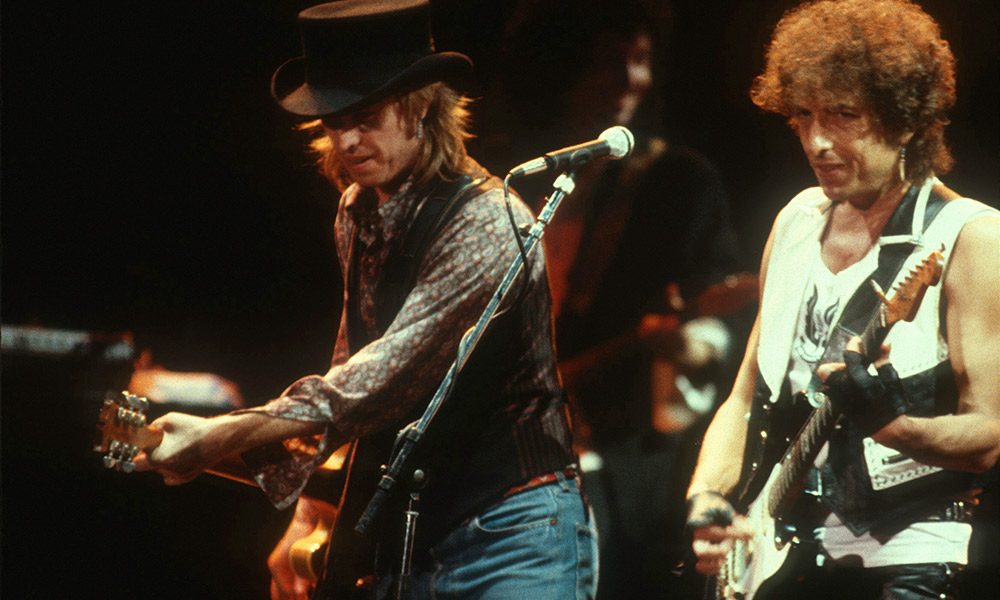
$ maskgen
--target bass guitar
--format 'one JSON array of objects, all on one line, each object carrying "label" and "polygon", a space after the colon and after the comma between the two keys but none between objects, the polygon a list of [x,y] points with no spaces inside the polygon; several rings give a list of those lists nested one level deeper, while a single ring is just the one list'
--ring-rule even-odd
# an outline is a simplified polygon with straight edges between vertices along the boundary
[{"label": "bass guitar", "polygon": [[[799,541],[792,514],[799,503],[805,477],[832,431],[840,415],[822,392],[798,392],[809,396],[808,401],[814,407],[797,435],[793,437],[781,460],[774,467],[760,491],[749,503],[744,499],[736,504],[746,507],[745,514],[755,534],[751,539],[735,541],[715,582],[714,589],[717,598],[750,600],[759,595],[767,595],[768,589],[783,578],[775,575],[792,570],[793,561],[789,559],[790,551]],[[927,289],[940,281],[943,265],[943,248],[933,252],[909,272],[888,297],[873,285],[881,301],[869,323],[860,335],[863,354],[870,362],[879,356],[881,345],[889,331],[898,321],[912,321]],[[762,430],[760,435],[766,439],[767,431]]]}]

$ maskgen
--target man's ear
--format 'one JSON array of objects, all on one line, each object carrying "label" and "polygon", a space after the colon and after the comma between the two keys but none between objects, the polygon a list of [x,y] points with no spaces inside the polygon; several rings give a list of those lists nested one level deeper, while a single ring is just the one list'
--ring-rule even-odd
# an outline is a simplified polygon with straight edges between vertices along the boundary
[{"label": "man's ear", "polygon": [[909,131],[903,133],[900,137],[899,142],[900,146],[906,146],[914,135],[914,131]]}]

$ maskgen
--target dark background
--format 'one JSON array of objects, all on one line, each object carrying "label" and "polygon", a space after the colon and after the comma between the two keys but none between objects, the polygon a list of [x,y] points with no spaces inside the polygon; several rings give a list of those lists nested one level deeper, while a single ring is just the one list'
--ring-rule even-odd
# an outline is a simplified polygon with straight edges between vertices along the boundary
[{"label": "dark background", "polygon": [[[108,0],[59,6],[52,3],[2,3],[2,323],[107,332],[129,331],[169,369],[215,371],[238,382],[251,404],[273,397],[299,375],[325,371],[336,330],[341,290],[331,231],[336,196],[314,172],[302,150],[303,139],[267,95],[270,75],[279,64],[299,53],[295,13],[312,2],[235,1],[143,3]],[[266,596],[265,556],[290,515],[273,511],[258,491],[204,478],[183,488],[165,488],[154,476],[105,473],[85,448],[100,391],[122,386],[128,370],[89,360],[3,356],[3,593],[4,597],[247,598]],[[790,2],[675,0],[659,93],[664,99],[668,138],[700,150],[716,163],[728,184],[747,268],[754,269],[773,214],[795,193],[813,182],[798,145],[779,117],[761,114],[746,97],[772,26]],[[996,206],[1000,197],[1000,143],[998,82],[1000,14],[997,2],[935,0],[921,3],[938,20],[959,61],[959,98],[948,133],[958,164],[945,181],[958,191]],[[487,90],[496,75],[499,36],[510,2],[440,0],[435,3],[437,47],[467,52],[479,66],[471,94]],[[489,114],[476,114],[476,131],[489,132]]]}]

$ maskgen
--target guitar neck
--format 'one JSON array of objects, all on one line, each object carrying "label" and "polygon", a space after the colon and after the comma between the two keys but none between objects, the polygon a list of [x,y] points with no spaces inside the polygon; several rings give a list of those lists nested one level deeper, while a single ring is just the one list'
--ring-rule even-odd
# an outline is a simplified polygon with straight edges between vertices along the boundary
[{"label": "guitar neck", "polygon": [[208,474],[251,486],[258,487],[253,478],[252,474],[240,457],[233,455],[225,458],[214,465],[205,471]]},{"label": "guitar neck", "polygon": [[[840,414],[835,410],[832,402],[827,398],[811,412],[805,423],[785,454],[777,483],[771,490],[768,500],[768,507],[771,514],[776,515],[791,503],[791,492],[799,486],[818,455],[820,450],[828,439]],[[878,357],[882,344],[891,326],[887,322],[884,307],[879,306],[860,335],[862,354],[869,362]]]},{"label": "guitar neck", "polygon": [[[320,500],[327,503],[336,504],[343,489],[346,479],[346,470],[343,465],[347,450],[346,445],[337,450],[327,462],[317,467],[306,483],[302,491],[302,495],[312,499]],[[259,487],[247,465],[239,455],[231,455],[204,471],[211,475],[255,487]]]},{"label": "guitar neck", "polygon": [[[344,465],[349,449],[349,444],[345,444],[333,452],[326,462],[318,466],[306,482],[305,486],[302,490],[302,495],[306,497],[336,505],[344,488],[347,477],[347,470]],[[239,455],[228,456],[204,471],[208,474],[255,487],[260,487],[253,477],[253,473]]]},{"label": "guitar neck", "polygon": [[880,355],[881,347],[888,333],[891,326],[887,321],[887,313],[884,306],[879,306],[868,323],[863,331],[859,334],[861,350],[861,354],[866,358],[868,362],[874,362]]},{"label": "guitar neck", "polygon": [[775,516],[790,505],[793,496],[791,492],[799,486],[818,455],[820,450],[830,435],[839,415],[835,411],[831,402],[826,401],[821,405],[813,410],[797,436],[790,445],[781,466],[777,481],[767,500],[769,513]]},{"label": "guitar neck", "polygon": [[[325,463],[317,467],[302,492],[304,496],[330,503],[336,504],[345,483],[346,471],[344,464],[348,451],[348,445],[346,444],[334,452]],[[113,445],[112,438],[123,440],[132,448],[150,451],[161,443],[164,433],[159,428],[152,426],[132,426],[126,427],[111,419],[110,415],[114,413],[113,409],[105,408],[106,413],[101,419],[104,429],[104,439],[94,447],[96,451],[107,452]],[[258,487],[251,470],[240,455],[232,455],[224,458],[205,471],[207,474],[254,487]],[[271,448],[272,456],[278,455],[278,460],[287,457],[283,447],[279,444]],[[117,462],[122,463],[130,461],[129,457]]]}]

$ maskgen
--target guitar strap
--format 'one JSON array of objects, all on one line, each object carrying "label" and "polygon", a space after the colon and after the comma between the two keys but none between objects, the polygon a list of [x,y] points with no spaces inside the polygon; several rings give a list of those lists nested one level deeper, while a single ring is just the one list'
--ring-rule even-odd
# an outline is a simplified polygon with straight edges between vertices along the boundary
[{"label": "guitar strap", "polygon": [[[887,289],[895,279],[908,256],[922,244],[922,236],[945,204],[944,198],[932,191],[937,179],[931,178],[922,186],[912,185],[905,195],[885,226],[879,240],[880,248],[877,268],[865,281],[874,281],[883,289]],[[822,358],[818,363],[841,362],[847,342],[862,331],[875,313],[877,305],[880,301],[869,285],[862,284],[854,293],[846,305],[836,326],[832,331]],[[809,391],[820,391],[824,386],[814,372]]]},{"label": "guitar strap", "polygon": [[[350,474],[347,485],[353,492],[342,497],[338,521],[347,525],[334,527],[324,560],[325,567],[312,598],[345,598],[370,597],[364,590],[367,586],[357,587],[355,578],[381,573],[382,531],[364,539],[352,529],[375,489],[376,478],[371,477],[388,454],[396,432],[390,427],[360,440],[355,440],[350,459],[350,470],[366,476],[356,479]],[[398,313],[415,284],[424,255],[448,222],[459,212],[466,202],[483,190],[487,179],[463,175],[451,181],[439,180],[430,186],[430,191],[417,212],[398,246],[392,250],[381,271],[375,292],[376,334],[382,336]],[[347,280],[347,319],[349,350],[352,355],[375,338],[362,321],[357,292],[358,288],[361,247],[360,239],[356,231],[352,237]]]},{"label": "guitar strap", "polygon": [[[470,192],[482,189],[485,177],[474,179],[467,175],[462,175],[451,181],[439,180],[420,209],[404,239],[401,249],[390,256],[378,285],[376,308],[379,333],[384,332],[400,309],[407,295],[414,285],[422,258],[431,243],[446,224],[474,194]],[[355,232],[351,245],[348,284],[349,347],[352,354],[371,341],[362,322],[357,294],[359,249],[358,237]],[[255,471],[260,469],[262,465],[281,462],[290,456],[283,444],[275,443],[248,450],[241,455],[245,463]],[[313,495],[324,496],[324,489]]]},{"label": "guitar strap", "polygon": [[[468,200],[481,190],[488,178],[482,177],[474,179],[467,175],[462,175],[451,181],[441,180],[434,186],[418,212],[398,249],[391,254],[384,266],[376,288],[376,322],[379,335],[386,331],[415,284],[422,258],[437,235]],[[348,280],[348,332],[350,352],[354,353],[372,340],[361,319],[360,304],[357,300],[359,247],[356,234],[352,246]]]},{"label": "guitar strap", "polygon": [[[749,436],[741,476],[741,485],[737,487],[733,500],[742,508],[758,494],[772,466],[780,460],[787,447],[780,441],[797,433],[808,414],[799,407],[792,407],[792,393],[786,377],[776,404],[772,405],[771,394],[762,376],[758,373],[751,410],[749,426],[752,431],[772,430],[766,441],[758,436]],[[945,204],[944,198],[933,191],[936,179],[931,177],[922,186],[912,185],[890,217],[879,240],[880,248],[877,268],[865,280],[873,280],[884,289],[888,287],[901,269],[905,260],[922,242],[923,234]],[[847,342],[865,327],[874,313],[879,300],[867,283],[861,286],[853,293],[831,333],[819,364],[842,361]],[[808,391],[821,391],[824,385],[814,373]],[[771,411],[774,406],[785,408],[779,411]]]}]

